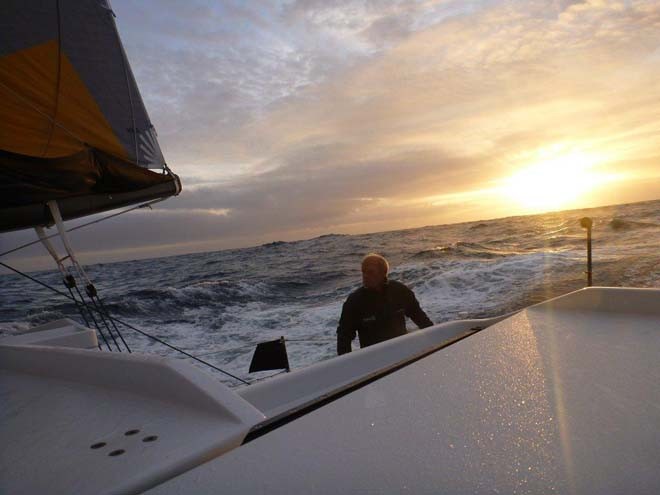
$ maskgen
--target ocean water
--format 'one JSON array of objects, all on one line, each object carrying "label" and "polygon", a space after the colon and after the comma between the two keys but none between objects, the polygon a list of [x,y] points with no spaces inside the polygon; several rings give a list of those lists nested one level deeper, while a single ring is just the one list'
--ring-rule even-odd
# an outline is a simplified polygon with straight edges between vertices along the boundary
[{"label": "ocean water", "polygon": [[[641,203],[359,235],[330,235],[294,242],[275,242],[256,247],[87,266],[87,270],[111,314],[147,332],[248,380],[264,378],[269,373],[247,374],[255,343],[285,336],[291,366],[294,370],[335,356],[335,332],[343,300],[360,285],[360,259],[370,251],[386,255],[392,267],[390,277],[403,282],[414,290],[423,308],[434,322],[500,315],[586,286],[586,234],[577,221],[587,215],[593,218],[594,285],[611,286],[660,287],[660,200]],[[9,334],[64,316],[81,321],[74,304],[14,274],[0,276],[0,334]],[[126,328],[122,333],[133,350],[188,359]],[[63,291],[58,272],[32,273],[37,278]],[[237,383],[218,374],[218,378],[231,386]]]}]

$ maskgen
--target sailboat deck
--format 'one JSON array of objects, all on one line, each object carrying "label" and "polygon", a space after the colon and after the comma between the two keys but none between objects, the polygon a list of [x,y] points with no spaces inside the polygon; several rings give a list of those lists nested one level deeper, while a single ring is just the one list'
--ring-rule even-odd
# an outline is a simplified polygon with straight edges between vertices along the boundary
[{"label": "sailboat deck", "polygon": [[660,291],[647,289],[588,289],[531,308],[365,386],[147,492],[154,495],[178,493],[550,493],[618,493],[657,494],[660,488]]},{"label": "sailboat deck", "polygon": [[0,493],[23,494],[46,493],[137,493],[239,445],[250,427],[264,418],[257,410],[211,378],[188,365],[158,358],[65,348],[0,346],[0,395],[2,399],[0,430]]}]

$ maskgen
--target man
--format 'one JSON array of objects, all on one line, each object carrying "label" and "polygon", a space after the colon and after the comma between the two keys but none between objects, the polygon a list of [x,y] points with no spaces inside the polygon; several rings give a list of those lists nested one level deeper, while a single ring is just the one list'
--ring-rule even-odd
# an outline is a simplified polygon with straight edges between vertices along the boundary
[{"label": "man", "polygon": [[401,283],[387,278],[389,265],[384,257],[371,253],[362,260],[362,272],[363,286],[350,294],[343,306],[337,333],[337,351],[339,355],[351,352],[351,342],[358,333],[361,347],[365,347],[406,334],[405,317],[410,317],[419,328],[423,328],[434,325],[421,308],[412,290]]}]

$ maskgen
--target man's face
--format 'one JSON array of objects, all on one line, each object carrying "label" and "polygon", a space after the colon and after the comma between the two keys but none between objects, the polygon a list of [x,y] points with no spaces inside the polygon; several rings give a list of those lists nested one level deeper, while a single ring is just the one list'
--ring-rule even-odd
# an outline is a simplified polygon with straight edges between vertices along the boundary
[{"label": "man's face", "polygon": [[362,265],[362,272],[363,286],[370,289],[376,289],[382,286],[386,279],[386,275],[385,271],[379,262],[367,259]]}]

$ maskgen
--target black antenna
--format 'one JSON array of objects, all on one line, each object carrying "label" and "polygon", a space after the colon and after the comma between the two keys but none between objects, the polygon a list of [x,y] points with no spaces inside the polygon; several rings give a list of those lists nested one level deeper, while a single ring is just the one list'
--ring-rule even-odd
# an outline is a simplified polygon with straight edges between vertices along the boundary
[{"label": "black antenna", "polygon": [[580,223],[581,227],[587,229],[587,277],[588,281],[587,286],[590,287],[592,286],[592,232],[593,220],[588,217],[584,217],[580,219]]}]

